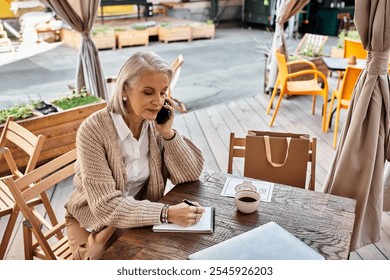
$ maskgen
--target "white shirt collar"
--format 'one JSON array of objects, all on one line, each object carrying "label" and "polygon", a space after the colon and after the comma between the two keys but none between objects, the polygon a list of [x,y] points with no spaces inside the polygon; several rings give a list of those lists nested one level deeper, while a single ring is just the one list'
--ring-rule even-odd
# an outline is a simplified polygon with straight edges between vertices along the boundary
[{"label": "white shirt collar", "polygon": [[[110,114],[114,123],[116,130],[118,134],[120,141],[124,141],[129,135],[133,137],[133,134],[125,122],[122,116],[121,115],[116,113],[110,112]],[[151,121],[144,120],[143,123],[141,131],[141,136],[144,132],[145,134],[145,130],[148,126],[150,122]]]}]

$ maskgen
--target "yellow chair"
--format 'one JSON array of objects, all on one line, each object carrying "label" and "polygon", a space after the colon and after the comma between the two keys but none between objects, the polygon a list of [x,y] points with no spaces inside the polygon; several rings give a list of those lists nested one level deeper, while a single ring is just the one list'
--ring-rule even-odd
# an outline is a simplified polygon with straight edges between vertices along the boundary
[{"label": "yellow chair", "polygon": [[337,98],[336,113],[334,132],[333,148],[336,148],[338,128],[339,118],[341,109],[348,109],[354,88],[357,80],[361,73],[364,68],[360,68],[352,66],[347,66],[340,88],[333,91],[331,99],[330,108],[327,121],[326,131],[328,130],[331,121],[334,101],[335,98]]},{"label": "yellow chair", "polygon": [[358,59],[366,59],[367,57],[367,52],[364,48],[361,41],[357,40],[353,40],[348,38],[344,38],[344,58],[351,58],[349,57],[354,56]]},{"label": "yellow chair", "polygon": [[[324,101],[323,109],[322,130],[325,131],[328,93],[328,84],[326,76],[321,72],[317,70],[315,65],[311,61],[302,60],[286,62],[285,56],[276,50],[276,54],[279,72],[266,112],[268,115],[273,105],[273,101],[280,86],[280,93],[270,124],[272,126],[284,95],[313,95],[312,110],[313,115],[315,112],[316,95],[323,97]],[[312,70],[304,70],[288,74],[288,66],[298,63],[305,63],[311,66]],[[291,81],[290,79],[297,77],[310,75],[309,74],[314,76],[311,80]],[[320,87],[321,79],[323,83],[323,88]]]}]

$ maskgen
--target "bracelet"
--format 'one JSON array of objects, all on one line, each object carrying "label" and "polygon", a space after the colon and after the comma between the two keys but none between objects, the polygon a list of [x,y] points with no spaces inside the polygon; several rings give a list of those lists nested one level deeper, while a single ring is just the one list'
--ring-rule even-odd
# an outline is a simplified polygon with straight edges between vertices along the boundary
[{"label": "bracelet", "polygon": [[168,209],[170,205],[168,204],[164,204],[164,205],[161,212],[161,222],[164,223],[168,223]]}]

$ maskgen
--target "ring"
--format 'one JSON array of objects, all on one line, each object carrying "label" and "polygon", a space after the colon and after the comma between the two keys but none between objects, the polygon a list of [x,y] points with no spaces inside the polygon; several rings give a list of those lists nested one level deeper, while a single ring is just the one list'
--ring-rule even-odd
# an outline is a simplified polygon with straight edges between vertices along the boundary
[{"label": "ring", "polygon": [[196,209],[195,213],[197,214],[198,212],[198,207],[196,206],[195,205]]}]

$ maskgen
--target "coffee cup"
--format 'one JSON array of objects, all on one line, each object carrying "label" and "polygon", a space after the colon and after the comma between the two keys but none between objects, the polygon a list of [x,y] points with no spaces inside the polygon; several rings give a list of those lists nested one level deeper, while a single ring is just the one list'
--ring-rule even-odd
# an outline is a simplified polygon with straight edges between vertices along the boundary
[{"label": "coffee cup", "polygon": [[255,212],[258,208],[260,204],[261,198],[260,194],[259,194],[254,186],[250,186],[253,188],[249,188],[249,186],[245,186],[245,187],[238,188],[236,193],[235,196],[235,203],[236,207],[240,212],[248,214],[251,213]]}]

